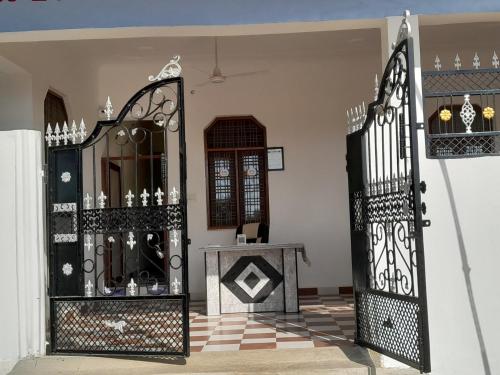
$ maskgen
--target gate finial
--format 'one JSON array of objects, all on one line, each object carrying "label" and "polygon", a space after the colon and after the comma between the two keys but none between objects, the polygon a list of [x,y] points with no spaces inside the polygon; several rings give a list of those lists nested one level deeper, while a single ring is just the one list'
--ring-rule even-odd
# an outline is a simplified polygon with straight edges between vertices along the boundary
[{"label": "gate finial", "polygon": [[157,203],[160,207],[163,203],[163,196],[165,195],[162,191],[160,187],[158,187],[158,189],[156,193],[154,194],[157,198]]},{"label": "gate finial", "polygon": [[435,62],[434,66],[437,71],[440,71],[442,66],[440,59],[438,55],[436,55],[435,59],[434,63]]},{"label": "gate finial", "polygon": [[473,65],[474,69],[478,70],[480,66],[480,59],[476,51],[473,59]]},{"label": "gate finial", "polygon": [[128,289],[129,287],[129,292],[130,296],[135,296],[136,294],[136,292],[137,284],[135,283],[133,278],[131,278],[129,283],[127,285]]},{"label": "gate finial", "polygon": [[396,41],[392,45],[392,49],[395,49],[397,45],[399,45],[403,40],[407,39],[409,35],[411,32],[411,26],[409,22],[410,12],[409,10],[405,10],[403,14],[403,19],[399,29],[398,34]]},{"label": "gate finial", "polygon": [[106,118],[108,121],[111,120],[111,117],[114,111],[111,101],[110,96],[108,96],[107,99],[103,113],[105,114]]},{"label": "gate finial", "polygon": [[182,68],[179,63],[180,59],[180,55],[175,55],[169,62],[169,63],[164,66],[157,76],[151,75],[148,78],[150,82],[159,81],[163,79],[170,78],[179,77],[182,71]]},{"label": "gate finial", "polygon": [[180,287],[181,283],[178,280],[176,276],[174,279],[174,282],[172,282],[172,291],[174,295],[178,295],[180,292]]},{"label": "gate finial", "polygon": [[494,51],[492,59],[492,66],[497,69],[499,68],[500,62],[500,61],[496,53],[496,51]]},{"label": "gate finial", "polygon": [[52,129],[50,123],[48,123],[46,133],[45,139],[46,139],[48,147],[51,147],[52,145],[52,140],[54,139]]},{"label": "gate finial", "polygon": [[75,144],[77,139],[77,126],[75,121],[74,119],[72,123],[70,137],[72,144]]},{"label": "gate finial", "polygon": [[454,62],[454,65],[456,69],[456,70],[460,70],[462,64],[461,63],[460,57],[459,56],[457,52]]},{"label": "gate finial", "polygon": [[142,199],[142,204],[144,207],[148,205],[148,199],[150,196],[150,195],[144,187],[143,193],[140,194],[140,196]]},{"label": "gate finial", "polygon": [[135,196],[136,195],[132,194],[131,190],[129,190],[127,195],[125,197],[127,201],[127,207],[132,207],[133,201],[132,201]]},{"label": "gate finial", "polygon": [[91,281],[92,280],[88,280],[88,282],[85,287],[86,291],[86,297],[93,297],[94,293],[93,292],[93,285]]}]

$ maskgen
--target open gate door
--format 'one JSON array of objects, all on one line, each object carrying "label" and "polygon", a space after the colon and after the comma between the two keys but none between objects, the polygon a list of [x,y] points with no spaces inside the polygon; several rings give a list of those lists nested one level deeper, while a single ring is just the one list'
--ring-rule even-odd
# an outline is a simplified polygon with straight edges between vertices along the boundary
[{"label": "open gate door", "polygon": [[379,89],[377,100],[369,105],[366,118],[362,128],[347,136],[347,161],[350,205],[352,258],[356,316],[356,343],[370,348],[426,372],[430,370],[424,263],[422,207],[420,196],[426,185],[420,182],[417,137],[413,45],[411,38],[405,38],[396,45],[385,70]]},{"label": "open gate door", "polygon": [[189,302],[187,262],[186,155],[184,120],[183,79],[172,75],[178,61],[173,60],[163,74],[132,97],[114,120],[110,120],[112,109],[110,101],[106,108],[107,121],[100,121],[85,141],[85,127],[58,125],[56,130],[49,130],[46,138],[48,142],[47,155],[48,166],[47,213],[50,271],[51,353],[156,355],[189,355]]}]

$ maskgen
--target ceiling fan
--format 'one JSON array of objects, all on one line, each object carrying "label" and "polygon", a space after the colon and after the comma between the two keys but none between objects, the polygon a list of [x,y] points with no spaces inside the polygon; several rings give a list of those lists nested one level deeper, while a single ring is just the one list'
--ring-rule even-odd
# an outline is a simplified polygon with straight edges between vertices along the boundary
[{"label": "ceiling fan", "polygon": [[219,66],[218,47],[218,43],[217,38],[214,38],[214,47],[215,65],[212,71],[207,80],[203,82],[196,85],[196,87],[201,87],[210,84],[210,83],[215,84],[219,84],[224,83],[227,79],[237,77],[249,76],[264,73],[268,71],[266,70],[252,71],[226,75],[223,74],[221,69]]}]

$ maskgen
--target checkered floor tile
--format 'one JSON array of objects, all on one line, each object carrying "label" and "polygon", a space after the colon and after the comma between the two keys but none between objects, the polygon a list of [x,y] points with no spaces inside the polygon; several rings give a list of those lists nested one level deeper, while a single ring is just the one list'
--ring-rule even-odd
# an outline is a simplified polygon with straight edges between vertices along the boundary
[{"label": "checkered floor tile", "polygon": [[225,314],[218,316],[205,316],[205,302],[191,302],[190,315],[190,335],[192,352],[211,351],[232,351],[258,349],[277,349],[308,348],[352,344],[354,335],[354,311],[352,295],[344,295],[318,296],[300,296],[300,312],[295,314],[275,313],[247,313]]}]

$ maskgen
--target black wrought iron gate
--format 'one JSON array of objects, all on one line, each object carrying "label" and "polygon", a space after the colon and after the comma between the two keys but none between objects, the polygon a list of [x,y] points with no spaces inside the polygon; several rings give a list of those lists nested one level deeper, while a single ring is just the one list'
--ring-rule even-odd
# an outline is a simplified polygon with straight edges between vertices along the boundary
[{"label": "black wrought iron gate", "polygon": [[156,81],[142,89],[132,97],[114,120],[110,120],[113,111],[109,101],[105,111],[108,120],[100,121],[86,140],[85,124],[59,125],[47,131],[48,188],[47,193],[47,220],[49,249],[51,329],[51,353],[189,355],[189,333],[187,249],[188,243],[186,209],[186,153],[184,119],[183,82],[180,76]]},{"label": "black wrought iron gate", "polygon": [[365,122],[361,129],[347,136],[347,158],[350,204],[352,257],[356,315],[356,343],[366,346],[426,372],[430,370],[422,228],[425,223],[421,218],[426,206],[421,203],[420,194],[425,191],[425,183],[420,182],[419,171],[415,98],[415,88],[412,38],[406,38],[397,45],[386,67],[379,89],[377,100],[369,105]]}]

